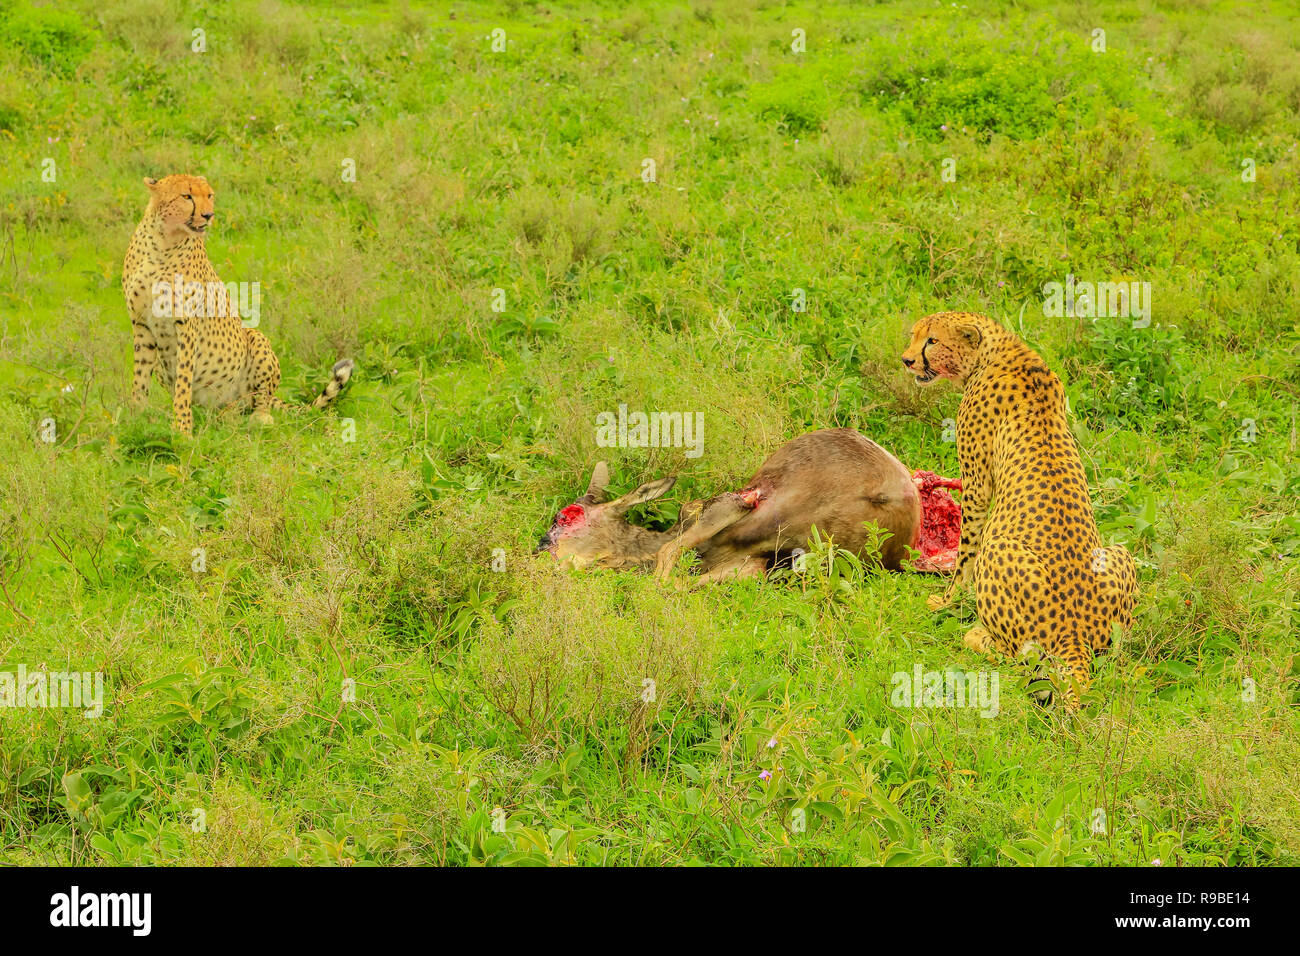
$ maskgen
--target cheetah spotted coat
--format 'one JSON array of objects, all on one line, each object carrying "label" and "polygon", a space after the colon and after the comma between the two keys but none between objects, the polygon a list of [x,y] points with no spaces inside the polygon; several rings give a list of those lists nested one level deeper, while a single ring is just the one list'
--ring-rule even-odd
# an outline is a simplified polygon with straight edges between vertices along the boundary
[{"label": "cheetah spotted coat", "polygon": [[979,314],[948,312],[928,316],[915,323],[903,360],[922,385],[946,377],[963,388],[956,433],[963,485],[961,538],[953,585],[974,584],[980,623],[965,636],[965,643],[979,652],[1018,656],[1033,646],[1063,665],[1074,686],[1066,701],[1073,708],[1090,677],[1092,657],[1110,646],[1113,623],[1130,628],[1137,576],[1132,558],[1123,546],[1103,547],[1096,526],[1081,459],[1067,423],[1064,387],[1038,354],[990,318]]},{"label": "cheetah spotted coat", "polygon": [[[205,252],[206,231],[214,215],[214,192],[203,176],[171,175],[160,180],[144,179],[151,195],[148,207],[132,238],[123,265],[123,288],[133,329],[134,370],[132,400],[137,405],[147,402],[151,378],[156,373],[173,395],[173,428],[184,434],[192,434],[194,405],[251,407],[256,423],[270,424],[269,408],[294,409],[274,395],[280,380],[279,363],[264,333],[244,326],[225,286],[221,283]],[[331,380],[312,405],[320,409],[333,401],[350,379],[353,363],[346,358],[334,366]],[[200,283],[198,295],[189,283]]]}]

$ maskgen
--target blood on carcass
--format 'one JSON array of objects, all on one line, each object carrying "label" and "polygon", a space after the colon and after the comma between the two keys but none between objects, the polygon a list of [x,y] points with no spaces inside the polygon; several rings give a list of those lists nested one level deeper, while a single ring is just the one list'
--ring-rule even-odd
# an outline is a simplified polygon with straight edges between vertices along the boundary
[{"label": "blood on carcass", "polygon": [[962,487],[960,479],[946,479],[931,472],[917,470],[911,476],[919,494],[921,503],[921,520],[912,546],[922,553],[913,563],[913,568],[918,571],[937,572],[954,570],[961,531],[961,516],[960,507],[950,494],[949,489],[960,491]]},{"label": "blood on carcass", "polygon": [[581,506],[576,504],[571,504],[560,511],[555,520],[554,529],[567,529],[584,524],[586,517],[585,509]]}]

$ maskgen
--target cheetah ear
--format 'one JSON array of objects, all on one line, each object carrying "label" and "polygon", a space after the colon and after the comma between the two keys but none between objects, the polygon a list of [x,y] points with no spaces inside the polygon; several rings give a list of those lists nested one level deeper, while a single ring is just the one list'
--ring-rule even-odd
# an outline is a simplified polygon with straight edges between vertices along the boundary
[{"label": "cheetah ear", "polygon": [[963,324],[955,326],[955,330],[959,337],[972,347],[978,347],[982,340],[982,333],[976,325]]},{"label": "cheetah ear", "polygon": [[150,177],[145,177],[143,180],[144,183],[151,191],[157,187],[159,181],[157,179]]}]

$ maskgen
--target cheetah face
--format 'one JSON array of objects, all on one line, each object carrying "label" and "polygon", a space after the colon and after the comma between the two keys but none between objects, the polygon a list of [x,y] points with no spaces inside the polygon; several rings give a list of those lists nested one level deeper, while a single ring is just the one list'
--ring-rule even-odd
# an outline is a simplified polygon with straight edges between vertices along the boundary
[{"label": "cheetah face", "polygon": [[167,176],[160,180],[148,178],[144,180],[151,193],[151,204],[161,217],[169,238],[178,239],[188,235],[203,235],[214,216],[214,192],[204,177],[178,174]]},{"label": "cheetah face", "polygon": [[965,381],[974,363],[982,337],[979,326],[953,320],[961,313],[940,313],[920,320],[912,327],[910,344],[902,356],[902,363],[914,374],[917,385],[927,385],[939,378],[947,378],[960,385]]}]

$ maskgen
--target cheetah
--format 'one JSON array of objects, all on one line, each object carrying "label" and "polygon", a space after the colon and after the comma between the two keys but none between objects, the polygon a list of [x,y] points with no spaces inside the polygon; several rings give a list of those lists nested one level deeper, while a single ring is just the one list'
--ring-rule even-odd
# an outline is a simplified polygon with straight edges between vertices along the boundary
[{"label": "cheetah", "polygon": [[1102,547],[1079,453],[1067,423],[1064,386],[1039,356],[1012,333],[982,314],[943,311],[916,321],[902,361],[922,386],[945,377],[962,389],[956,432],[962,484],[961,534],[954,576],[945,595],[930,598],[932,609],[946,605],[955,587],[973,584],[980,623],[965,634],[964,643],[979,653],[1017,657],[1033,646],[1064,669],[1071,682],[1066,705],[1073,711],[1090,678],[1092,657],[1110,647],[1113,622],[1131,628],[1136,576],[1133,558],[1123,546]]},{"label": "cheetah", "polygon": [[[280,380],[280,365],[265,334],[244,326],[227,288],[221,283],[206,254],[205,237],[214,215],[214,192],[204,177],[176,173],[160,179],[143,179],[151,195],[143,218],[135,230],[124,260],[123,289],[134,335],[133,404],[142,405],[147,401],[152,376],[155,372],[173,394],[173,428],[186,436],[193,433],[192,405],[208,407],[250,407],[254,424],[271,424],[270,409],[293,410],[297,408],[274,396]],[[352,376],[353,361],[345,358],[333,366],[331,379],[310,407],[322,408],[333,402]]]}]

